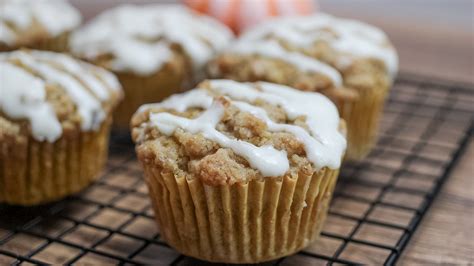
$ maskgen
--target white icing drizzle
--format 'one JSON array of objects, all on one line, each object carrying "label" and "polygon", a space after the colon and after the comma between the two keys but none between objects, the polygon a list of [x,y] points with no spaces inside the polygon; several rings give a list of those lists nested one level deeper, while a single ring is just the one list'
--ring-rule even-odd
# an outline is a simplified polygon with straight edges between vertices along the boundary
[{"label": "white icing drizzle", "polygon": [[47,64],[34,59],[34,58],[26,53],[18,53],[17,59],[24,65],[31,69],[48,82],[55,84],[57,84],[67,91],[73,101],[78,108],[78,111],[82,119],[81,129],[86,130],[97,129],[105,118],[105,114],[100,102],[90,93],[87,90],[82,84],[65,72],[55,68]]},{"label": "white icing drizzle", "polygon": [[325,166],[336,169],[340,166],[341,157],[346,147],[346,141],[343,135],[338,131],[339,125],[339,115],[337,109],[333,103],[322,94],[298,91],[286,86],[263,82],[257,83],[262,91],[260,91],[248,84],[227,80],[213,80],[211,83],[212,88],[233,99],[249,101],[253,101],[260,99],[283,108],[290,119],[295,119],[300,116],[305,116],[308,127],[311,134],[306,135],[302,132],[300,127],[283,124],[277,124],[272,122],[265,114],[264,110],[260,108],[249,110],[253,114],[265,121],[270,131],[285,131],[293,134],[300,141],[305,145],[305,150],[309,159],[315,167],[319,169]]},{"label": "white icing drizzle", "polygon": [[384,62],[385,66],[392,77],[396,74],[398,67],[398,58],[396,53],[385,34],[380,30],[370,25],[357,21],[337,18],[326,14],[319,13],[311,16],[292,17],[276,19],[263,24],[252,29],[243,34],[240,39],[241,42],[255,43],[260,40],[269,38],[286,41],[298,47],[306,48],[318,41],[325,41],[336,50],[344,54],[339,59],[338,65],[342,67],[346,66],[352,62],[353,58],[362,57],[376,58]]},{"label": "white icing drizzle", "polygon": [[90,67],[84,63],[80,63],[76,60],[68,56],[61,54],[49,52],[41,51],[31,51],[30,54],[38,60],[54,65],[57,65],[65,70],[71,74],[82,82],[102,101],[104,101],[110,98],[110,92],[102,81],[97,78],[92,72],[92,67]]},{"label": "white icing drizzle", "polygon": [[241,54],[256,54],[285,61],[304,71],[323,74],[330,78],[335,86],[339,86],[342,85],[342,78],[338,71],[329,65],[313,58],[297,52],[288,51],[284,48],[275,40],[260,40],[255,42],[246,42],[244,41],[238,42],[230,48],[230,51]]},{"label": "white icing drizzle", "polygon": [[[3,110],[6,114],[12,117],[16,117],[14,113],[24,113],[32,109],[25,105],[29,102],[22,102],[22,95],[25,95],[37,98],[34,89],[29,90],[31,86],[27,84],[41,81],[42,84],[54,84],[59,85],[69,95],[76,106],[81,119],[81,129],[85,131],[94,130],[98,129],[104,120],[106,115],[101,102],[110,99],[112,90],[121,93],[119,84],[115,77],[110,73],[91,65],[72,58],[63,54],[41,51],[16,51],[9,53],[3,53],[0,57],[0,62],[18,61],[23,66],[32,71],[34,75],[22,69],[22,74],[11,75],[13,77],[5,77],[9,72],[1,72],[2,80],[9,78],[8,86],[4,86],[3,81],[0,85],[2,88],[2,98],[4,93],[15,99],[8,109]],[[24,117],[31,121],[33,132],[33,136],[40,140],[46,139],[51,142],[57,139],[57,135],[49,135],[45,136],[42,130],[33,125],[45,123],[50,120],[45,111],[36,114]],[[17,89],[22,93],[14,93]]]},{"label": "white icing drizzle", "polygon": [[9,28],[3,23],[0,22],[0,42],[3,42],[7,44],[11,44],[15,42],[16,38],[16,35],[14,31],[13,31]]},{"label": "white icing drizzle", "polygon": [[51,105],[46,100],[46,96],[45,83],[40,79],[35,77],[21,68],[7,62],[0,62],[0,110],[9,116],[14,119],[27,119],[31,124],[33,135],[37,141],[41,141],[45,140],[52,142],[58,139],[62,133],[62,128]]},{"label": "white icing drizzle", "polygon": [[29,27],[36,21],[53,37],[65,32],[73,29],[79,25],[81,21],[81,16],[79,12],[66,1],[62,0],[2,0],[0,3],[0,41],[10,45],[14,44],[19,37],[16,33],[8,28],[7,24],[10,24],[21,30],[25,30]]},{"label": "white icing drizzle", "polygon": [[114,56],[110,67],[116,71],[130,71],[142,75],[148,75],[157,71],[172,58],[173,53],[170,47],[173,44],[179,44],[191,59],[195,67],[199,68],[209,60],[215,53],[223,48],[230,41],[232,34],[229,30],[217,22],[207,17],[197,15],[185,8],[177,5],[123,5],[104,12],[86,26],[75,33],[71,39],[71,46],[74,53],[78,55],[92,60],[103,54],[110,54]]},{"label": "white icing drizzle", "polygon": [[[340,167],[342,156],[346,146],[346,141],[343,135],[338,131],[339,125],[339,116],[336,108],[328,98],[316,93],[298,91],[285,86],[262,82],[253,84],[249,83],[240,83],[228,80],[213,80],[209,82],[212,91],[230,98],[230,103],[242,111],[250,113],[265,122],[270,132],[287,132],[293,134],[304,146],[309,161],[318,169],[326,166],[335,169]],[[189,119],[167,113],[150,113],[150,123],[164,134],[171,135],[177,128],[181,128],[194,134],[201,133],[204,137],[214,141],[223,147],[230,148],[237,154],[247,159],[251,166],[261,172],[262,176],[282,176],[289,170],[289,162],[285,151],[279,151],[270,146],[257,147],[253,144],[231,138],[217,131],[216,126],[221,119],[225,109],[219,101],[214,101],[210,93],[203,89],[197,89],[189,92],[171,97],[161,103],[143,106],[138,112],[143,112],[151,107],[169,109],[181,112],[193,107],[198,107],[206,110],[197,118]],[[264,109],[247,103],[261,99],[271,104],[278,105],[284,109],[290,119],[295,119],[300,116],[305,116],[309,132],[300,126],[277,123],[271,120]]]},{"label": "white icing drizzle", "polygon": [[216,125],[221,119],[225,109],[219,102],[215,101],[211,106],[196,119],[189,119],[165,113],[150,114],[150,121],[157,126],[160,131],[165,134],[170,135],[179,127],[194,134],[200,133],[206,138],[216,142],[223,147],[232,149],[237,154],[245,158],[253,168],[257,169],[265,176],[278,176],[284,174],[289,168],[289,164],[286,152],[277,150],[271,146],[266,146],[258,147],[250,143],[236,139],[232,139],[215,129]]},{"label": "white icing drizzle", "polygon": [[97,67],[93,65],[88,64],[84,64],[82,65],[86,65],[94,71],[96,76],[97,75],[100,79],[101,81],[105,83],[107,87],[114,91],[119,93],[122,94],[122,87],[116,76],[110,72],[100,67]]}]

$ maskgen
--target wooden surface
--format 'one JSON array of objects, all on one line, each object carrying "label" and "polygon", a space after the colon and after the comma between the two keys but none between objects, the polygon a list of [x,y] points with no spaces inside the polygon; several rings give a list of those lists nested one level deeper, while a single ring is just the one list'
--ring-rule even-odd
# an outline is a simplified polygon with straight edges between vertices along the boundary
[{"label": "wooden surface", "polygon": [[454,170],[451,176],[436,199],[434,204],[418,229],[414,237],[405,251],[401,260],[401,264],[409,265],[418,264],[454,264],[459,265],[474,264],[474,200],[473,193],[474,189],[473,180],[474,166],[473,162],[474,154],[474,141],[471,140],[466,152],[458,165]]},{"label": "wooden surface", "polygon": [[[473,18],[474,2],[470,0],[447,1],[437,0],[392,1],[388,0],[369,1],[328,0],[321,3],[322,9],[333,13],[365,20],[381,27],[387,32],[399,51],[402,71],[419,73],[451,80],[462,81],[474,84],[474,27]],[[399,262],[403,265],[425,264],[452,264],[461,265],[474,264],[474,141],[471,141],[466,152],[437,197],[431,209],[422,222]]]}]

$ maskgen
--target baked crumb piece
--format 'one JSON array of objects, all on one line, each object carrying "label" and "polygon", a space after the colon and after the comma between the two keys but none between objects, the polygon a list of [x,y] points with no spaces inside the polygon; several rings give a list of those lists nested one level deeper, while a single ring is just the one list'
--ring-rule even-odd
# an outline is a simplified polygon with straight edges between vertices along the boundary
[{"label": "baked crumb piece", "polygon": [[214,153],[206,156],[199,160],[194,160],[189,163],[189,167],[190,173],[199,178],[208,184],[217,185],[223,185],[227,184],[231,185],[235,183],[245,183],[253,179],[256,179],[259,175],[257,171],[248,167],[249,166],[238,162],[240,161],[232,151],[228,149],[219,149]]}]

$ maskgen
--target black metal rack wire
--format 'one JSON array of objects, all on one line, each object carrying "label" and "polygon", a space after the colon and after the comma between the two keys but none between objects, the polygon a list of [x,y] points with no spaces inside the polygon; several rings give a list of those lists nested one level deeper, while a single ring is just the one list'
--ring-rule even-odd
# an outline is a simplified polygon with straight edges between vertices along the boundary
[{"label": "black metal rack wire", "polygon": [[[404,74],[398,80],[389,97],[381,124],[380,137],[376,148],[365,161],[355,164],[347,164],[343,166],[326,224],[320,239],[303,251],[268,264],[296,265],[307,262],[354,264],[366,263],[391,265],[395,264],[416,230],[467,143],[473,135],[474,125],[474,87],[468,85],[446,82]],[[110,146],[110,159],[104,175],[97,183],[81,194],[51,205],[32,208],[19,208],[0,206],[0,264],[88,263],[151,264],[193,265],[205,263],[181,255],[165,244],[155,226],[140,168],[134,156],[133,146],[116,138]]]}]

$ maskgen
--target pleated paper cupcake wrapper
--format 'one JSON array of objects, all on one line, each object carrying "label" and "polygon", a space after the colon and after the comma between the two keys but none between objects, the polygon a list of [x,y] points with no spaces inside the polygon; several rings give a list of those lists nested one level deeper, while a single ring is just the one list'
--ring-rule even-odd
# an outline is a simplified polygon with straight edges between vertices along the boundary
[{"label": "pleated paper cupcake wrapper", "polygon": [[4,142],[0,144],[0,202],[15,205],[29,206],[51,202],[80,191],[93,182],[98,176],[106,162],[108,150],[108,141],[111,121],[106,121],[98,132],[79,132],[73,136],[63,137],[53,143],[41,142],[31,139],[24,143]]},{"label": "pleated paper cupcake wrapper", "polygon": [[360,160],[366,157],[376,144],[379,125],[387,92],[387,90],[382,88],[376,88],[376,90],[360,91],[361,94],[358,100],[349,102],[347,101],[336,101],[341,117],[346,121],[347,129],[347,136],[348,146],[346,151],[345,160],[354,161]]},{"label": "pleated paper cupcake wrapper", "polygon": [[32,42],[24,45],[8,46],[0,43],[0,51],[2,52],[11,51],[23,48],[23,47],[33,49],[39,50],[43,50],[57,52],[67,52],[69,49],[69,31],[54,37],[46,36],[43,38],[36,40],[32,40]]},{"label": "pleated paper cupcake wrapper", "polygon": [[132,116],[140,106],[146,103],[153,103],[158,102],[175,93],[179,93],[189,78],[183,69],[176,69],[172,67],[165,68],[154,74],[149,76],[139,76],[132,73],[115,73],[117,76],[123,88],[125,94],[124,98],[115,111],[114,116],[114,128],[128,131],[130,127],[130,121]]},{"label": "pleated paper cupcake wrapper", "polygon": [[29,47],[33,49],[52,51],[55,52],[65,52],[69,51],[69,37],[70,33],[69,32],[65,32],[55,37],[49,38],[45,38],[34,43]]},{"label": "pleated paper cupcake wrapper", "polygon": [[285,176],[280,180],[269,178],[263,181],[253,181],[243,184],[216,186],[205,185],[198,179],[189,180],[184,177],[176,177],[151,165],[145,165],[145,176],[161,234],[168,244],[183,254],[207,261],[227,263],[254,263],[272,260],[295,253],[314,241],[319,234],[326,216],[328,207],[338,174],[337,170],[324,169],[312,176],[302,175],[295,177]]}]

